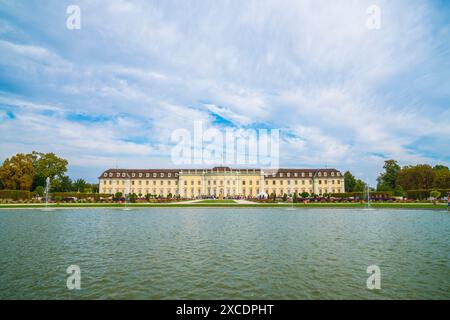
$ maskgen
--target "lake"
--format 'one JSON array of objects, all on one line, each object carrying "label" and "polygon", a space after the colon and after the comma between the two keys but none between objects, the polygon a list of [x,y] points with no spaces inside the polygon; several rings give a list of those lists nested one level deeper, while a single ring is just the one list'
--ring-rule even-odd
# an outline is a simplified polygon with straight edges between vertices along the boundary
[{"label": "lake", "polygon": [[[117,209],[64,209],[47,212],[36,209],[0,209],[0,299],[450,299],[450,215],[448,211],[381,209],[373,210],[351,209],[299,209],[292,211],[281,208],[143,208],[124,211]],[[66,285],[67,269],[71,265],[79,266],[81,273],[81,290],[69,290]],[[369,290],[365,284],[369,275],[366,271],[371,264],[379,266],[381,273],[381,290]]]}]

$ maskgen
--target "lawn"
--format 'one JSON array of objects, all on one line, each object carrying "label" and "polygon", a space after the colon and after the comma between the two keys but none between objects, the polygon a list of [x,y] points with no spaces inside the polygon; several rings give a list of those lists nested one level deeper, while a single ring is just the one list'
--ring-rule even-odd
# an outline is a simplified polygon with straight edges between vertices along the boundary
[{"label": "lawn", "polygon": [[195,203],[199,203],[212,204],[219,203],[237,203],[233,200],[203,200]]}]

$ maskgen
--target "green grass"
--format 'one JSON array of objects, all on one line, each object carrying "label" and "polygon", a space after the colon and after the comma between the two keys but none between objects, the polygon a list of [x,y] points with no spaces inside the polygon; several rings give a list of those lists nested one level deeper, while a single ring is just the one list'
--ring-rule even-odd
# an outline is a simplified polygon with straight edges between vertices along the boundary
[{"label": "green grass", "polygon": [[203,200],[198,202],[196,202],[202,204],[219,203],[237,203],[233,200]]},{"label": "green grass", "polygon": [[[152,207],[190,207],[199,208],[204,207],[237,208],[272,208],[277,207],[281,208],[291,206],[291,204],[285,203],[242,204],[234,203],[222,203],[212,200],[214,202],[206,202],[186,204],[174,203],[143,203],[129,204],[126,206],[135,208]],[[438,209],[443,210],[447,209],[447,204],[444,203],[436,205],[429,203],[371,203],[372,208],[412,209]],[[70,203],[68,204],[50,204],[49,207],[54,208],[123,208],[125,204],[109,203]],[[365,204],[355,203],[311,203],[307,204],[299,203],[295,203],[294,206],[298,208],[365,208]],[[0,204],[0,209],[21,208],[44,208],[46,204]]]}]

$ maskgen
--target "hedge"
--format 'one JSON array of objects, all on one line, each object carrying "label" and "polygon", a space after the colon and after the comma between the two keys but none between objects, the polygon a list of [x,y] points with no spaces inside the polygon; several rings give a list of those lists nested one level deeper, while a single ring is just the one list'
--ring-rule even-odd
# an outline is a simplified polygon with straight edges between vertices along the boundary
[{"label": "hedge", "polygon": [[0,199],[22,200],[27,200],[31,199],[32,195],[33,194],[29,191],[19,190],[0,190]]},{"label": "hedge", "polygon": [[[360,192],[347,192],[345,193],[332,193],[331,192],[330,197],[335,198],[356,198],[363,199],[367,197],[366,193]],[[382,191],[383,192],[377,191],[371,191],[370,194],[370,198],[381,198],[385,199],[394,197],[392,192]]]},{"label": "hedge", "polygon": [[444,197],[450,194],[450,189],[419,189],[417,190],[407,190],[406,193],[407,198],[422,200],[424,199],[428,199],[430,196],[431,191],[437,191],[441,193],[441,197]]},{"label": "hedge", "polygon": [[68,192],[55,192],[50,194],[51,199],[52,198],[75,198],[80,199],[93,198],[97,199],[102,198],[109,198],[113,196],[113,195],[108,194],[88,193]]}]

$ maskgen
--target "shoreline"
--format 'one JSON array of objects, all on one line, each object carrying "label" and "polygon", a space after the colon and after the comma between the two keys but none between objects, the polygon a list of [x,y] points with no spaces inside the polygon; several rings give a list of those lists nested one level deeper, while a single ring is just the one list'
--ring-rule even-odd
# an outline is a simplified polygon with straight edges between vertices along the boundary
[{"label": "shoreline", "polygon": [[[291,207],[291,203],[258,203],[250,204],[228,203],[143,203],[136,203],[132,204],[127,204],[127,208],[282,208]],[[373,203],[369,208],[376,209],[416,209],[439,210],[448,210],[448,206],[444,203],[435,205],[430,203]],[[49,204],[48,208],[54,209],[99,208],[125,208],[124,204],[108,203],[69,203],[65,204]],[[358,203],[311,203],[307,204],[297,203],[292,206],[298,208],[310,209],[319,208],[333,208],[338,209],[342,208],[353,209],[365,209],[367,205]],[[44,204],[0,204],[0,210],[5,209],[42,209],[47,206]]]}]

